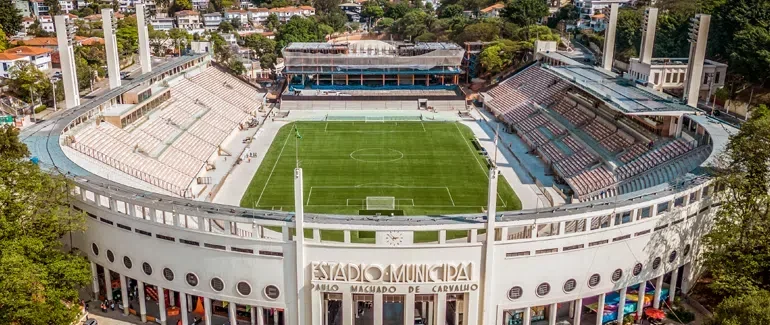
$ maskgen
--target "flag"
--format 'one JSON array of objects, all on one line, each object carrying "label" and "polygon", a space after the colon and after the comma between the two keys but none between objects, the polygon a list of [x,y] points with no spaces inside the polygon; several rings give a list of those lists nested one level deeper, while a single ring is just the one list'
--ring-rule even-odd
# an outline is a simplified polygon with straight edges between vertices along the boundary
[{"label": "flag", "polygon": [[296,138],[301,139],[302,139],[302,137],[300,133],[299,132],[298,128],[295,125],[295,128]]}]

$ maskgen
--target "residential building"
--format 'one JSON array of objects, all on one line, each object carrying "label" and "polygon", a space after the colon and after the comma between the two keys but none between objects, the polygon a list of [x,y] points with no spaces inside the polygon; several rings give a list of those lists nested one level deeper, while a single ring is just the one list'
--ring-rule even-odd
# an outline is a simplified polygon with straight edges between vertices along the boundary
[{"label": "residential building", "polygon": [[69,13],[69,12],[75,9],[75,4],[73,1],[69,0],[59,0],[59,1],[60,10],[64,13],[70,14]]},{"label": "residential building", "polygon": [[153,27],[155,30],[166,31],[170,30],[170,29],[174,28],[174,18],[167,17],[163,18],[155,17],[157,18],[152,19],[150,23]]},{"label": "residential building", "polygon": [[315,9],[311,6],[301,6],[297,7],[285,7],[275,8],[269,9],[269,13],[273,13],[277,15],[279,19],[279,21],[284,22],[288,21],[291,17],[296,16],[300,16],[307,17],[315,15]]},{"label": "residential building", "polygon": [[189,31],[198,30],[203,30],[203,25],[201,21],[200,15],[198,11],[190,10],[186,10],[175,13],[178,28],[185,29]]},{"label": "residential building", "polygon": [[53,21],[53,17],[49,15],[41,15],[43,16],[38,16],[38,21],[42,30],[48,32],[52,33],[55,32],[54,22]]},{"label": "residential building", "polygon": [[263,25],[270,13],[268,9],[266,8],[250,8],[247,12],[247,18],[254,24],[258,24]]},{"label": "residential building", "polygon": [[630,3],[630,0],[575,0],[575,6],[580,10],[580,17],[577,26],[583,28],[592,28],[597,31],[604,30],[603,23],[599,20],[603,20],[602,9],[609,7],[612,3],[617,3],[622,6]]},{"label": "residential building", "polygon": [[218,29],[219,26],[223,19],[223,17],[221,13],[209,13],[207,14],[203,14],[203,23],[205,30],[209,31]]},{"label": "residential building", "polygon": [[[646,83],[655,90],[662,91],[680,91],[684,89],[685,85],[689,59],[687,58],[653,58],[650,63],[642,63],[639,58],[631,58],[630,61],[629,71],[626,77],[642,83]],[[701,98],[706,98],[711,91],[724,87],[726,79],[728,66],[725,64],[706,59],[704,61],[699,92]]]},{"label": "residential building", "polygon": [[207,9],[209,4],[209,0],[192,0],[192,5],[193,9],[198,10],[202,10]]},{"label": "residential building", "polygon": [[32,17],[23,17],[22,20],[22,31],[19,32],[19,35],[26,35],[28,28],[33,25],[36,21],[36,19]]},{"label": "residential building", "polygon": [[22,16],[23,17],[31,17],[30,4],[29,0],[14,0],[14,3],[17,10]]},{"label": "residential building", "polygon": [[480,10],[480,16],[486,18],[488,18],[499,17],[500,13],[505,6],[502,2],[500,2]]},{"label": "residential building", "polygon": [[248,22],[248,14],[247,16],[248,11],[244,10],[226,10],[225,13],[224,18],[226,21],[233,22],[236,27],[238,27]]},{"label": "residential building", "polygon": [[[24,46],[46,48],[54,51],[58,51],[58,42],[56,37],[26,37],[15,39],[10,41],[10,44],[14,46]],[[73,43],[78,46],[88,46],[96,44],[104,44],[104,39],[97,37],[89,37],[75,36]]]},{"label": "residential building", "polygon": [[47,15],[49,11],[49,7],[44,2],[44,0],[29,0],[32,15],[36,17],[39,17],[43,15]]},{"label": "residential building", "polygon": [[26,62],[27,61],[34,65],[40,70],[46,72],[51,69],[51,55],[53,50],[45,48],[28,46],[21,46],[17,47],[11,48],[2,53],[5,54],[21,57],[27,57]]},{"label": "residential building", "polygon": [[18,55],[10,53],[0,53],[0,78],[9,78],[11,68],[15,66],[19,62],[29,62],[29,57],[27,56]]},{"label": "residential building", "polygon": [[237,46],[237,39],[234,34],[230,33],[219,33],[222,38],[231,46]]}]

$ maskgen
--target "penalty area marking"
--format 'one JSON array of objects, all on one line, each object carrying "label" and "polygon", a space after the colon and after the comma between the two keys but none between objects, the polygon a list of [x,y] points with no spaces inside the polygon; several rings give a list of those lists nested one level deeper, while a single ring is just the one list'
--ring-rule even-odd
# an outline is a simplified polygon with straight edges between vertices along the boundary
[{"label": "penalty area marking", "polygon": [[[349,189],[372,188],[391,188],[414,189],[443,189],[447,191],[448,197],[452,205],[416,205],[413,198],[395,198],[397,206],[428,207],[476,207],[474,206],[457,206],[454,201],[448,186],[403,186],[395,184],[379,183],[373,183],[351,186],[311,186],[304,206],[325,207],[335,207],[352,206],[365,207],[365,199],[346,198],[345,205],[333,204],[310,204],[311,197],[314,189]],[[398,203],[401,201],[406,201],[410,203]]]},{"label": "penalty area marking", "polygon": [[273,167],[271,170],[270,174],[267,179],[258,199],[255,205],[256,206],[258,207],[262,197],[277,166],[279,162],[286,145],[288,143],[288,139],[292,136],[287,135],[286,139],[282,147],[278,157],[277,157]]}]

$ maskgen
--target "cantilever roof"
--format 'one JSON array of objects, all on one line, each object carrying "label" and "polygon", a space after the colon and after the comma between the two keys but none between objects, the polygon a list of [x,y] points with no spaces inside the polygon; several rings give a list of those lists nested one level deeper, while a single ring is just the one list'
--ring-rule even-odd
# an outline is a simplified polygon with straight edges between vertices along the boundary
[{"label": "cantilever roof", "polygon": [[611,72],[584,65],[542,66],[571,82],[580,88],[607,102],[609,106],[626,114],[633,115],[675,115],[696,113],[696,109],[681,103],[680,99],[642,87]]}]

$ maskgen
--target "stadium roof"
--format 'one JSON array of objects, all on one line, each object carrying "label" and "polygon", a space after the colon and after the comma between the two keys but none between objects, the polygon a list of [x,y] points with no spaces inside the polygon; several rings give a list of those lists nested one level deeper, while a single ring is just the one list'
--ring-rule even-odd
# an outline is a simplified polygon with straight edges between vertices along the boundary
[{"label": "stadium roof", "polygon": [[620,77],[614,73],[584,65],[544,66],[543,67],[569,81],[575,85],[608,103],[610,107],[629,115],[672,115],[691,114],[699,111],[682,103],[679,99],[638,86],[630,80]]}]

